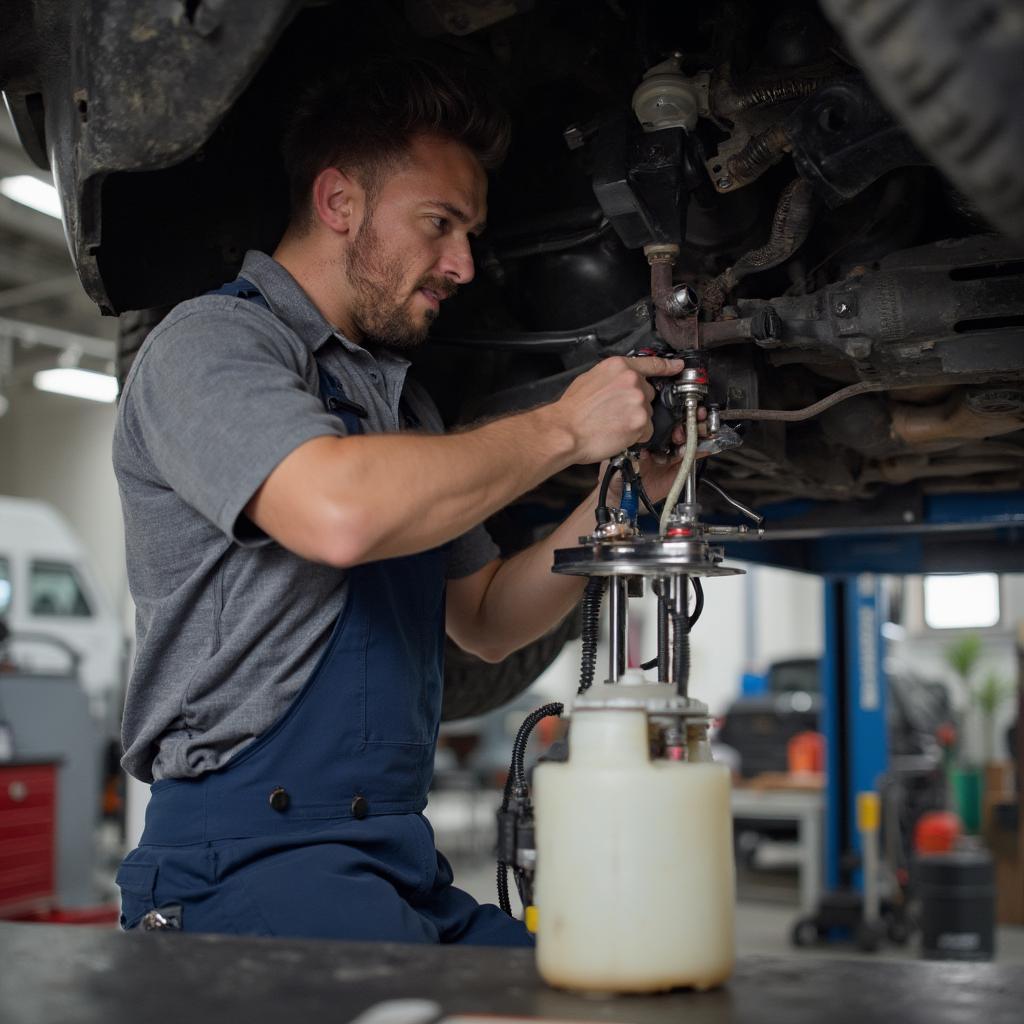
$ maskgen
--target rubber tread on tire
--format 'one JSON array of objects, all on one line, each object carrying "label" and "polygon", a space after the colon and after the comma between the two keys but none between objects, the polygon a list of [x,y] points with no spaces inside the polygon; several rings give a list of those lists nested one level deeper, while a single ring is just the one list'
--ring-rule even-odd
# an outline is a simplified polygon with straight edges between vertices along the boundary
[{"label": "rubber tread on tire", "polygon": [[880,97],[911,134],[919,146],[997,229],[1016,239],[1024,239],[1024,39],[1024,4],[1019,0],[822,0],[822,5]]}]

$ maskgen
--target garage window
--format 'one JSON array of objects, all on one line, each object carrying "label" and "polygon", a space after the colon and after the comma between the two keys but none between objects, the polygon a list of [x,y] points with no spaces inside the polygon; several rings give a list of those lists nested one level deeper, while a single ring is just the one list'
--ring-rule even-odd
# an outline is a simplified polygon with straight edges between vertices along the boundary
[{"label": "garage window", "polygon": [[10,565],[8,559],[0,556],[0,617],[4,616],[9,609],[11,603],[12,591],[10,572]]},{"label": "garage window", "polygon": [[985,628],[997,625],[1000,619],[1000,603],[999,576],[994,573],[926,575],[924,579],[924,616],[926,625],[931,629]]},{"label": "garage window", "polygon": [[69,565],[55,562],[32,562],[29,583],[31,613],[36,616],[51,617],[90,617],[92,613],[73,568]]}]

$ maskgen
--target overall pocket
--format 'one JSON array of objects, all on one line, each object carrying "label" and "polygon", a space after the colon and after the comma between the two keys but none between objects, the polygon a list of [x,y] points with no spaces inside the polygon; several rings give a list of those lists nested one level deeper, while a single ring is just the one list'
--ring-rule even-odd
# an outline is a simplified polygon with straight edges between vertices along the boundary
[{"label": "overall pocket", "polygon": [[115,880],[121,892],[121,911],[119,922],[122,929],[129,930],[137,926],[144,915],[156,907],[154,895],[158,870],[157,864],[125,860],[119,867]]}]

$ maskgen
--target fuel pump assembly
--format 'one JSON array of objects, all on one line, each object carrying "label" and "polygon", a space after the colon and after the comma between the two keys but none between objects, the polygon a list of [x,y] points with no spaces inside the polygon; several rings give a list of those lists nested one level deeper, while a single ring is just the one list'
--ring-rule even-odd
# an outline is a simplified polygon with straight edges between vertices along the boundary
[{"label": "fuel pump assembly", "polygon": [[[659,513],[643,488],[638,450],[626,451],[609,463],[602,481],[594,531],[575,547],[556,551],[553,572],[586,577],[580,684],[569,725],[567,757],[540,760],[529,787],[524,767],[525,744],[538,720],[564,711],[562,704],[548,704],[529,715],[516,739],[512,765],[499,814],[499,897],[508,910],[507,870],[511,868],[536,940],[539,972],[553,986],[585,991],[647,992],[683,986],[705,989],[725,982],[734,962],[734,880],[729,770],[710,759],[708,706],[691,694],[689,639],[704,606],[703,579],[742,573],[726,564],[714,538],[761,528],[762,518],[698,475],[698,459],[741,443],[708,402],[708,374],[701,354],[696,296],[686,286],[671,288],[671,263],[662,244],[652,255],[652,293],[670,345],[636,354],[670,353],[684,358],[684,371],[659,383],[655,406],[653,447],[667,447],[674,423],[685,422],[686,438],[675,481]],[[650,586],[657,600],[657,656],[637,668],[629,668],[629,601]],[[702,521],[697,488],[708,484],[753,523],[727,527]],[[606,680],[594,685],[601,604],[607,604],[608,663]],[[643,533],[639,526],[641,505],[656,519],[657,533]],[[608,505],[614,476],[622,475],[619,507]]]}]

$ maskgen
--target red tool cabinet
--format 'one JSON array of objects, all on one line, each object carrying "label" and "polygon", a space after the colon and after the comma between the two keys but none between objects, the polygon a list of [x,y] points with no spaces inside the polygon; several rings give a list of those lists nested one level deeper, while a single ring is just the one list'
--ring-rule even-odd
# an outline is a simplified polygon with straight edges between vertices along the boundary
[{"label": "red tool cabinet", "polygon": [[0,917],[8,917],[47,908],[53,904],[55,892],[56,792],[57,762],[0,762]]}]

